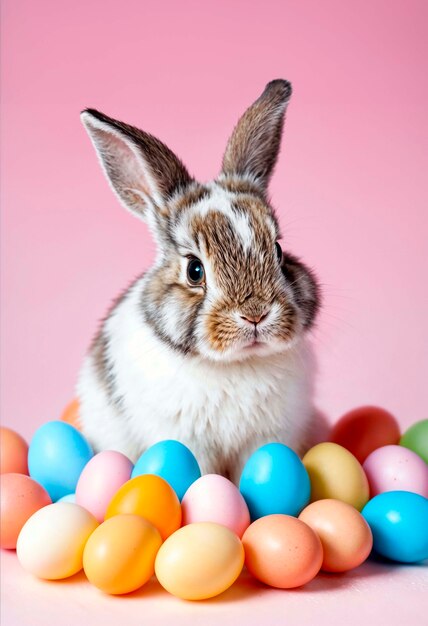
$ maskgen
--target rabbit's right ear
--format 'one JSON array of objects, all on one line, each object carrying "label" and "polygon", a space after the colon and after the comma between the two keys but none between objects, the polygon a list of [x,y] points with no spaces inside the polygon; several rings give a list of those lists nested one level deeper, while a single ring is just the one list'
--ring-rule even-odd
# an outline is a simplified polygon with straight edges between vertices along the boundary
[{"label": "rabbit's right ear", "polygon": [[106,176],[113,190],[123,205],[147,221],[156,228],[167,215],[166,202],[177,191],[186,187],[192,180],[185,167],[169,148],[156,138],[138,129],[111,118],[93,109],[87,109],[80,114],[82,121],[93,143]]},{"label": "rabbit's right ear", "polygon": [[267,84],[262,94],[247,110],[239,120],[227,145],[223,160],[222,173],[227,176],[235,176],[247,178],[258,185],[262,192],[265,193],[279,153],[285,111],[292,92],[291,84],[287,80],[277,79]]}]

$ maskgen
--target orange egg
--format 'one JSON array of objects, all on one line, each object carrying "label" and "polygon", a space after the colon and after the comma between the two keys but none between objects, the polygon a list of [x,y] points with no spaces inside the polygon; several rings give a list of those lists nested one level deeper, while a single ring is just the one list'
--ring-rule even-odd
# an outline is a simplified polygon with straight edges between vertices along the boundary
[{"label": "orange egg", "polygon": [[364,406],[352,410],[345,414],[340,419],[334,426],[331,432],[330,441],[340,445],[349,450],[357,459],[362,464],[370,453],[376,449],[384,446],[398,443],[400,436],[400,428],[394,416],[384,409],[374,406]]},{"label": "orange egg", "polygon": [[105,519],[121,514],[135,514],[143,517],[154,525],[159,531],[164,540],[181,526],[182,514],[180,501],[171,486],[162,478],[158,476],[148,474],[138,476],[125,483],[114,495],[107,508]]},{"label": "orange egg", "polygon": [[147,582],[154,573],[154,564],[157,553],[162,543],[160,532],[149,522],[137,515],[116,515],[102,523],[92,534],[86,543],[83,555],[83,565],[86,576],[91,583],[106,593],[115,594],[123,594],[131,592],[139,588]]},{"label": "orange egg", "polygon": [[51,503],[51,498],[45,489],[38,483],[26,475],[15,473],[1,474],[0,501],[1,499],[0,512],[0,542],[1,548],[11,549],[15,549],[18,536],[26,521],[37,511],[43,507]]},{"label": "orange egg", "polygon": [[5,427],[1,427],[0,432],[0,474],[15,472],[13,473],[28,474],[28,466],[27,462],[28,452],[28,445],[24,439],[17,432]]},{"label": "orange egg", "polygon": [[343,572],[355,568],[364,562],[371,552],[373,541],[371,530],[363,516],[352,506],[342,501],[331,499],[323,499],[315,502],[306,507],[299,515],[299,519],[307,524],[314,530],[321,540],[324,555],[321,569],[330,572]]},{"label": "orange egg", "polygon": [[76,397],[66,406],[62,414],[60,420],[70,424],[79,430],[81,429],[80,420],[80,405],[79,401]]},{"label": "orange egg", "polygon": [[323,552],[321,542],[316,533],[306,524],[297,518],[280,514],[274,514],[260,518],[251,524],[245,532],[242,538],[245,552],[245,564],[252,575],[268,585],[279,588],[292,588],[302,586],[314,578],[320,569],[323,558]]}]

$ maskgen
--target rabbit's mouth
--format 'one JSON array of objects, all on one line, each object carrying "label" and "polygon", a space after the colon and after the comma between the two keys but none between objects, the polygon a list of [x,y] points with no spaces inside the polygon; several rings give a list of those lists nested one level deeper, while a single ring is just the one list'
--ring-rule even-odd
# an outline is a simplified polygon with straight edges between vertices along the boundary
[{"label": "rabbit's mouth", "polygon": [[242,347],[245,350],[255,349],[262,346],[266,346],[266,342],[262,341],[261,342],[259,338],[254,338],[252,341]]}]

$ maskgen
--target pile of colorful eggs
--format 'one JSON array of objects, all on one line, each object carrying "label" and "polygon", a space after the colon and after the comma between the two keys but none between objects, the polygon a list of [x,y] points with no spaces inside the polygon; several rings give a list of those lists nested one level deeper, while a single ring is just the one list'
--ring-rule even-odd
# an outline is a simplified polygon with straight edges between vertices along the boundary
[{"label": "pile of colorful eggs", "polygon": [[186,446],[174,440],[158,442],[143,453],[135,466],[119,451],[105,451],[95,455],[79,430],[65,420],[46,423],[36,431],[29,448],[24,440],[12,430],[1,428],[1,548],[15,549],[22,568],[41,578],[53,580],[69,577],[83,569],[89,581],[105,593],[126,594],[143,586],[155,574],[163,588],[182,599],[201,600],[220,594],[236,581],[244,565],[255,578],[272,587],[287,589],[307,584],[320,571],[345,572],[362,564],[372,551],[393,561],[408,563],[428,559],[428,419],[413,425],[401,438],[395,419],[386,411],[366,406],[344,416],[333,429],[330,442],[320,443],[308,451],[302,460],[288,446],[270,442],[252,453],[243,470],[239,487],[220,475],[201,475],[197,460]]}]

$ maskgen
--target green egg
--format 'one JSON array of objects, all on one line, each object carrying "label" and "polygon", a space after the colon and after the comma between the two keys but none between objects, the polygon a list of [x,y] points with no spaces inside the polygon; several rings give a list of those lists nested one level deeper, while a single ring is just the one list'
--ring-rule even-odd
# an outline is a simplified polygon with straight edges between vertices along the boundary
[{"label": "green egg", "polygon": [[428,464],[428,419],[425,419],[414,424],[404,433],[400,440],[400,444],[416,453]]}]

